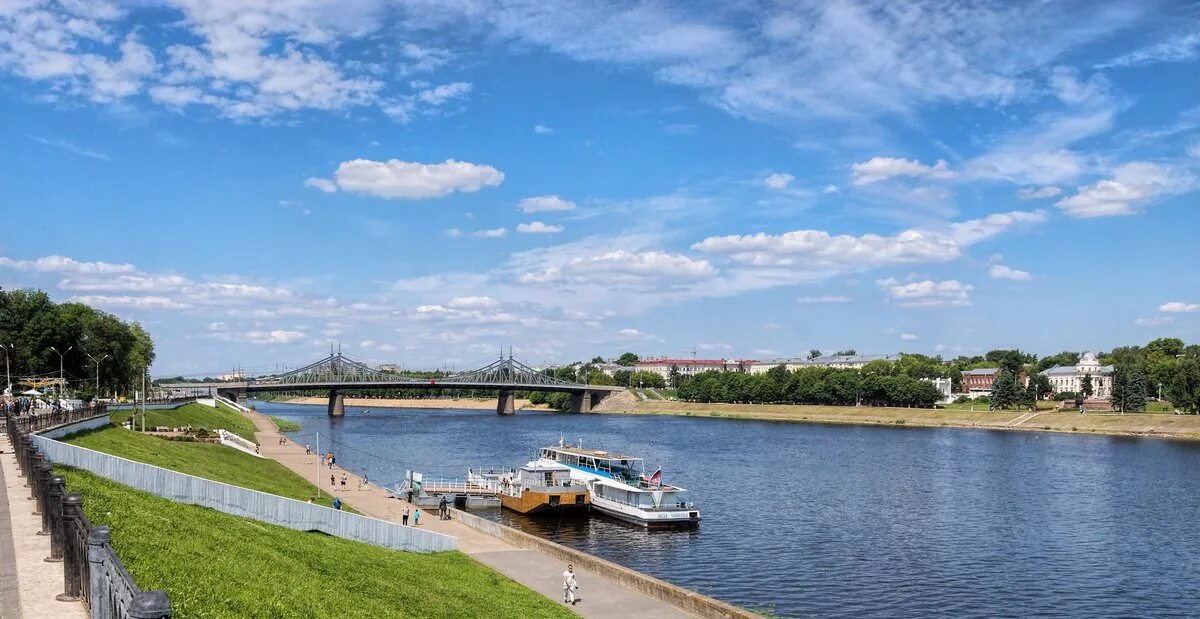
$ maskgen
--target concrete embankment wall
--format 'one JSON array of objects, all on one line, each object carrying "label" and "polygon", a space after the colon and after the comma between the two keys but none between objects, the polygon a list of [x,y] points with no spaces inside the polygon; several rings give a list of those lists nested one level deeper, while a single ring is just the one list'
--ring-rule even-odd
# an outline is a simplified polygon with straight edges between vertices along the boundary
[{"label": "concrete embankment wall", "polygon": [[62,436],[108,424],[106,416],[60,427],[32,437],[47,462],[78,468],[145,492],[181,503],[205,506],[226,513],[303,531],[320,531],[330,535],[392,549],[425,553],[457,549],[457,538],[381,520],[197,477],[61,442],[49,435]]},{"label": "concrete embankment wall", "polygon": [[597,573],[608,579],[700,617],[751,619],[759,616],[732,605],[661,580],[597,557],[459,510],[451,510],[453,517],[468,526],[521,548],[534,550]]}]

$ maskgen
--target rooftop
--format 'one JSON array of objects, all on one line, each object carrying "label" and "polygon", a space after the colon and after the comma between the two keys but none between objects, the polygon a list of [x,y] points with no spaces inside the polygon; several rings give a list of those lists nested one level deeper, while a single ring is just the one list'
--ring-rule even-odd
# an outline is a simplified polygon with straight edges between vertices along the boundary
[{"label": "rooftop", "polygon": [[665,358],[657,359],[642,359],[635,364],[639,366],[646,365],[717,365],[721,366],[728,365],[734,365],[746,363],[753,363],[753,360],[717,359],[687,359]]},{"label": "rooftop", "polygon": [[596,458],[622,460],[642,460],[639,457],[601,450],[588,449],[567,445],[561,446],[553,445],[546,448],[557,450],[564,453],[568,453],[583,456]]}]

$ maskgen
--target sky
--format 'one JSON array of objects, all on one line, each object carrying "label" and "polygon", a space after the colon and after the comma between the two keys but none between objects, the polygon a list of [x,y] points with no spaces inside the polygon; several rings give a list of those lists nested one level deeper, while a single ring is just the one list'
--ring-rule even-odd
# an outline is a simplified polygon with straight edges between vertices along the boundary
[{"label": "sky", "polygon": [[41,287],[59,301],[81,301],[145,325],[157,341],[156,375],[209,375],[239,366],[256,373],[303,365],[338,347],[355,358],[416,368],[483,366],[510,346],[518,359],[537,365],[632,352],[651,356],[770,359],[807,354],[810,349],[969,355],[1008,346],[1045,354],[1064,350],[1101,350],[1167,336],[1200,342],[1200,209],[1200,6],[1182,2],[948,2],[944,1],[652,2],[177,0],[136,2],[0,0],[0,287]]}]

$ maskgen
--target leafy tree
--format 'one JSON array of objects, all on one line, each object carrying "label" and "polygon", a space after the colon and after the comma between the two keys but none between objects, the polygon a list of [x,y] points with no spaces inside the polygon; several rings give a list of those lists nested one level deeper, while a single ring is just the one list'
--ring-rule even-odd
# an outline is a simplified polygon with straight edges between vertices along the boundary
[{"label": "leafy tree", "polygon": [[1113,377],[1112,389],[1110,400],[1114,407],[1123,412],[1141,412],[1146,409],[1147,401],[1147,382],[1141,370],[1135,367],[1118,367]]},{"label": "leafy tree", "polygon": [[853,356],[857,354],[855,349],[851,348],[846,350],[837,351],[834,356]]},{"label": "leafy tree", "polygon": [[1024,353],[1017,349],[1008,350],[1002,349],[989,351],[985,356],[985,361],[995,364],[995,367],[999,367],[1011,371],[1014,375],[1019,373],[1026,363],[1036,363],[1036,357],[1030,354]]},{"label": "leafy tree", "polygon": [[680,382],[681,373],[677,365],[672,365],[669,372],[670,384],[673,386],[678,386]]},{"label": "leafy tree", "polygon": [[946,376],[946,369],[939,359],[920,354],[902,353],[900,360],[896,366],[897,373],[914,378],[933,378]]},{"label": "leafy tree", "polygon": [[1200,359],[1190,356],[1181,360],[1171,382],[1167,393],[1169,398],[1176,408],[1183,411],[1194,413],[1200,412]]},{"label": "leafy tree", "polygon": [[808,354],[808,359],[810,360],[815,359],[821,356],[821,351],[818,349],[811,349]]},{"label": "leafy tree", "polygon": [[1085,398],[1090,398],[1094,392],[1093,382],[1090,373],[1086,373],[1081,382],[1081,392]]},{"label": "leafy tree", "polygon": [[878,359],[865,364],[860,370],[862,374],[867,375],[889,376],[895,371],[895,366],[892,362],[882,359]]},{"label": "leafy tree", "polygon": [[639,356],[631,352],[625,352],[616,360],[616,364],[624,366],[634,366],[639,360]]},{"label": "leafy tree", "polygon": [[1147,354],[1156,353],[1168,357],[1175,357],[1183,354],[1186,347],[1184,342],[1177,338],[1158,338],[1148,343],[1145,347]]},{"label": "leafy tree", "polygon": [[996,409],[1009,408],[1017,404],[1020,394],[1015,372],[1008,369],[1003,369],[997,375],[993,382],[992,389],[992,393],[990,397],[991,408]]},{"label": "leafy tree", "polygon": [[658,372],[642,371],[636,371],[631,374],[629,386],[634,387],[665,388],[667,383],[662,376]]},{"label": "leafy tree", "polygon": [[590,362],[590,364],[601,364],[605,362],[605,361],[602,357],[598,356],[595,356]]},{"label": "leafy tree", "polygon": [[1059,353],[1041,358],[1037,363],[1036,370],[1040,372],[1055,366],[1072,366],[1077,365],[1081,357],[1080,353],[1068,351],[1063,351]]},{"label": "leafy tree", "polygon": [[629,370],[618,370],[613,373],[613,379],[617,385],[627,387],[634,387],[638,385],[631,381],[633,373]]},{"label": "leafy tree", "polygon": [[1035,373],[1029,377],[1029,387],[1032,391],[1035,400],[1045,399],[1053,392],[1053,388],[1049,378],[1041,373]]}]

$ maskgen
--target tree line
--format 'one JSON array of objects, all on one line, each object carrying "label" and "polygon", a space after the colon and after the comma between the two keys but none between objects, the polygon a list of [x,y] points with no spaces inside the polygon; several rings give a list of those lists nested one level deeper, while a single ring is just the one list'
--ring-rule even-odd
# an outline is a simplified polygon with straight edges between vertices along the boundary
[{"label": "tree line", "polygon": [[22,289],[6,291],[0,288],[0,345],[5,346],[15,392],[29,388],[16,383],[22,378],[58,378],[61,358],[55,351],[63,352],[62,367],[68,387],[81,397],[89,398],[96,394],[96,371],[99,366],[99,392],[104,395],[129,394],[141,388],[141,381],[155,359],[154,344],[148,332],[137,322],[125,322],[110,314],[79,303],[54,303],[44,291]]}]

